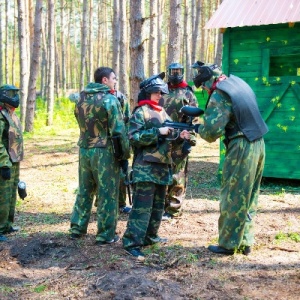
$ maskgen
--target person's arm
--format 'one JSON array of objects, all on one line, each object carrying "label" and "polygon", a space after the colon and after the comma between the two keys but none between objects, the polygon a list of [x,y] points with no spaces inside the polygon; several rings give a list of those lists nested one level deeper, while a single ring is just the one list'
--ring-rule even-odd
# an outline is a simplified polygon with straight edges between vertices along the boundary
[{"label": "person's arm", "polygon": [[6,167],[10,168],[12,165],[9,155],[3,141],[3,134],[5,129],[6,123],[6,121],[0,112],[0,168],[5,167]]},{"label": "person's arm", "polygon": [[135,111],[131,116],[129,122],[129,133],[128,131],[130,141],[133,146],[138,148],[141,147],[150,145],[155,144],[158,142],[158,138],[160,134],[159,129],[154,127],[146,130],[146,126],[143,112],[142,108],[139,108],[135,110]]},{"label": "person's arm", "polygon": [[228,95],[220,91],[215,91],[212,95],[210,99],[206,110],[203,117],[204,124],[199,125],[199,127],[197,131],[201,137],[208,142],[214,142],[225,133],[225,128],[229,121],[230,121],[230,117],[232,113],[232,104],[230,99]]},{"label": "person's arm", "polygon": [[106,99],[103,102],[108,115],[108,130],[109,132],[112,137],[118,136],[120,140],[120,144],[122,148],[123,155],[122,159],[128,159],[130,156],[130,152],[129,143],[128,139],[121,109],[121,107],[118,100],[115,96],[111,95],[107,95]]}]

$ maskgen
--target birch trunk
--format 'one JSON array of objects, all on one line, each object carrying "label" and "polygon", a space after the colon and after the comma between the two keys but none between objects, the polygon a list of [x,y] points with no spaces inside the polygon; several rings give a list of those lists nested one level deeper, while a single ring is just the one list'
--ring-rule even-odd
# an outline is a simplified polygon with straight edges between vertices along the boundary
[{"label": "birch trunk", "polygon": [[30,73],[28,93],[26,113],[25,124],[25,131],[29,132],[33,131],[34,117],[35,106],[36,100],[36,84],[39,66],[41,42],[42,23],[41,19],[42,13],[43,0],[36,0],[35,16],[34,29],[34,37],[33,50],[31,54]]}]

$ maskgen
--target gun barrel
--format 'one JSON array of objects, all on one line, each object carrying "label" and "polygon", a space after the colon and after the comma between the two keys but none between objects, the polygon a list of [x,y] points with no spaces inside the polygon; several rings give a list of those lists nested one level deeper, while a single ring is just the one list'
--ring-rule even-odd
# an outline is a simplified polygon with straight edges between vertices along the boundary
[{"label": "gun barrel", "polygon": [[190,117],[194,117],[199,116],[205,113],[204,112],[201,108],[185,105],[187,106],[183,106],[180,110],[183,114]]}]

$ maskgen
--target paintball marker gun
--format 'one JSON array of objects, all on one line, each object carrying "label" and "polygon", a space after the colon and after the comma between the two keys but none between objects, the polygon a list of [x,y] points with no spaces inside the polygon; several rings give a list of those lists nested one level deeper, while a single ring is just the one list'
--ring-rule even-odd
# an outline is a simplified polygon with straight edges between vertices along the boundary
[{"label": "paintball marker gun", "polygon": [[188,117],[188,122],[186,123],[176,122],[168,121],[168,120],[163,123],[163,126],[165,126],[173,128],[176,130],[181,130],[179,131],[186,130],[191,131],[195,130],[196,127],[197,126],[192,123],[194,117],[200,116],[204,114],[204,111],[201,109],[196,107],[185,105],[187,106],[183,106],[180,111],[181,112]]}]

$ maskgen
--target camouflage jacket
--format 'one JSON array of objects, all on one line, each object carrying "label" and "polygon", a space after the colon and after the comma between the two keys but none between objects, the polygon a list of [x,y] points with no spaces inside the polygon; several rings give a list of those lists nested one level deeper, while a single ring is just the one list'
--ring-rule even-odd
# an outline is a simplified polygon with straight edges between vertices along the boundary
[{"label": "camouflage jacket", "polygon": [[75,116],[80,129],[80,135],[78,143],[78,146],[84,148],[96,148],[98,147],[103,148],[107,147],[108,140],[114,136],[120,136],[120,143],[123,151],[123,155],[122,159],[126,159],[129,158],[129,144],[120,104],[118,100],[110,91],[109,87],[103,84],[95,83],[89,83],[85,89],[80,94],[80,98],[75,107]]},{"label": "camouflage jacket", "polygon": [[19,162],[23,160],[24,153],[23,144],[23,138],[20,120],[17,116],[14,111],[6,109],[6,108],[1,106],[0,109],[0,167],[11,167],[12,163]]},{"label": "camouflage jacket", "polygon": [[203,139],[209,142],[213,142],[225,134],[225,129],[235,125],[235,119],[232,108],[232,103],[230,97],[225,93],[220,90],[216,89],[212,94],[209,101],[203,117],[204,124],[199,126],[198,132]]},{"label": "camouflage jacket", "polygon": [[148,181],[164,185],[168,185],[172,183],[172,174],[173,154],[177,154],[177,149],[182,149],[183,140],[178,136],[160,136],[158,128],[162,127],[163,122],[170,119],[165,110],[157,111],[148,105],[144,105],[135,109],[129,121],[129,139],[134,151],[133,168],[133,182],[144,182]]},{"label": "camouflage jacket", "polygon": [[159,105],[163,107],[174,122],[181,122],[185,123],[187,120],[183,119],[183,116],[181,112],[180,114],[180,110],[184,105],[197,106],[197,100],[192,90],[189,86],[183,87],[178,87],[174,88],[169,84],[168,86],[169,90],[169,94],[164,94],[162,98],[160,100]]}]

